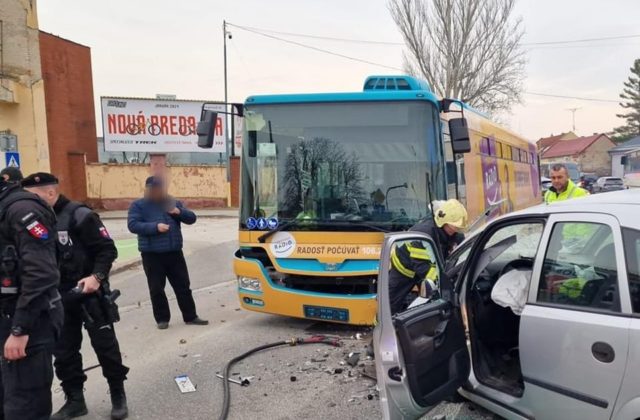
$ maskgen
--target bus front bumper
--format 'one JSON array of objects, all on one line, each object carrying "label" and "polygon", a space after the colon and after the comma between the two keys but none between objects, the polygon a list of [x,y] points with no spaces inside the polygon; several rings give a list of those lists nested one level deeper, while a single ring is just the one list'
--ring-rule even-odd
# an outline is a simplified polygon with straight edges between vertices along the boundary
[{"label": "bus front bumper", "polygon": [[363,295],[343,295],[323,293],[318,293],[292,289],[274,283],[259,260],[240,258],[237,255],[234,259],[234,272],[236,273],[239,298],[242,308],[253,311],[287,316],[312,320],[318,320],[357,325],[374,325],[377,306],[376,295],[371,294]]}]

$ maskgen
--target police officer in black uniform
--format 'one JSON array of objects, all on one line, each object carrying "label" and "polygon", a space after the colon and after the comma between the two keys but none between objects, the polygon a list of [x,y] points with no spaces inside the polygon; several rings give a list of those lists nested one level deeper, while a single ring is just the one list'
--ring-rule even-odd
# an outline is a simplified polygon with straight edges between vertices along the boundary
[{"label": "police officer in black uniform", "polygon": [[24,179],[22,183],[26,189],[37,194],[54,208],[57,218],[59,258],[61,279],[60,292],[63,296],[65,320],[61,337],[55,352],[55,367],[67,400],[63,407],[52,416],[53,420],[68,419],[84,415],[88,413],[83,394],[83,385],[87,378],[83,371],[81,353],[82,327],[84,323],[101,366],[103,374],[108,381],[112,403],[111,418],[116,419],[125,419],[129,413],[123,384],[129,369],[124,366],[112,319],[104,308],[103,295],[110,293],[108,286],[108,274],[118,254],[114,242],[97,214],[81,203],[72,201],[59,193],[57,177],[47,173],[35,173]]},{"label": "police officer in black uniform", "polygon": [[59,276],[56,259],[56,247],[55,216],[49,207],[36,195],[26,192],[15,182],[8,182],[4,177],[0,177],[0,314],[0,337],[4,345],[0,366],[1,374],[0,390],[2,394],[0,419],[13,420],[48,420],[52,410],[51,389],[53,378],[52,358],[56,340],[59,335],[63,319],[63,308],[58,290]]}]

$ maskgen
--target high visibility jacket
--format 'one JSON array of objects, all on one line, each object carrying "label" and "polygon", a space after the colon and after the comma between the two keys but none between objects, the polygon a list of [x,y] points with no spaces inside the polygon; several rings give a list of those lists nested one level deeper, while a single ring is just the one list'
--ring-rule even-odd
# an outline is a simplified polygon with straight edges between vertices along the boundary
[{"label": "high visibility jacket", "polygon": [[391,256],[391,261],[394,268],[403,275],[409,279],[422,280],[427,279],[437,283],[438,277],[438,270],[435,263],[435,258],[430,251],[424,248],[422,243],[415,241],[393,249]]},{"label": "high visibility jacket", "polygon": [[559,194],[551,189],[546,192],[544,198],[546,205],[556,201],[561,201],[588,196],[589,192],[577,186],[573,181],[569,180],[566,188],[563,192]]}]

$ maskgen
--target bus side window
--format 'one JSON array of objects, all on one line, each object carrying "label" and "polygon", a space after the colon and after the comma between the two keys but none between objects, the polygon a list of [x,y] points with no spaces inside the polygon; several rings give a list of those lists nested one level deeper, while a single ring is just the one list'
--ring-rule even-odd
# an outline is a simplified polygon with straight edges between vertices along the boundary
[{"label": "bus side window", "polygon": [[[446,166],[447,194],[447,198],[456,198],[461,202],[466,205],[466,194],[464,168],[464,156],[461,154],[454,156],[451,141],[448,124],[446,120],[441,120]],[[458,183],[456,192],[456,177]]]}]

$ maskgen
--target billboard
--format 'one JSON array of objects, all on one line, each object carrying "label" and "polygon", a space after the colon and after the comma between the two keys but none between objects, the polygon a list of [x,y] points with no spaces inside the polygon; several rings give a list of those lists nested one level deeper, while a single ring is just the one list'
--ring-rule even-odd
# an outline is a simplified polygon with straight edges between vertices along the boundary
[{"label": "billboard", "polygon": [[[210,152],[221,153],[225,152],[226,124],[225,114],[218,114],[213,146],[210,150],[197,147],[198,139],[196,129],[202,111],[203,101],[172,100],[155,99],[106,97],[102,97],[101,102],[104,143],[106,151],[121,152],[155,152],[159,153],[178,152]],[[225,111],[224,104],[207,104],[205,109],[216,111]]]}]

